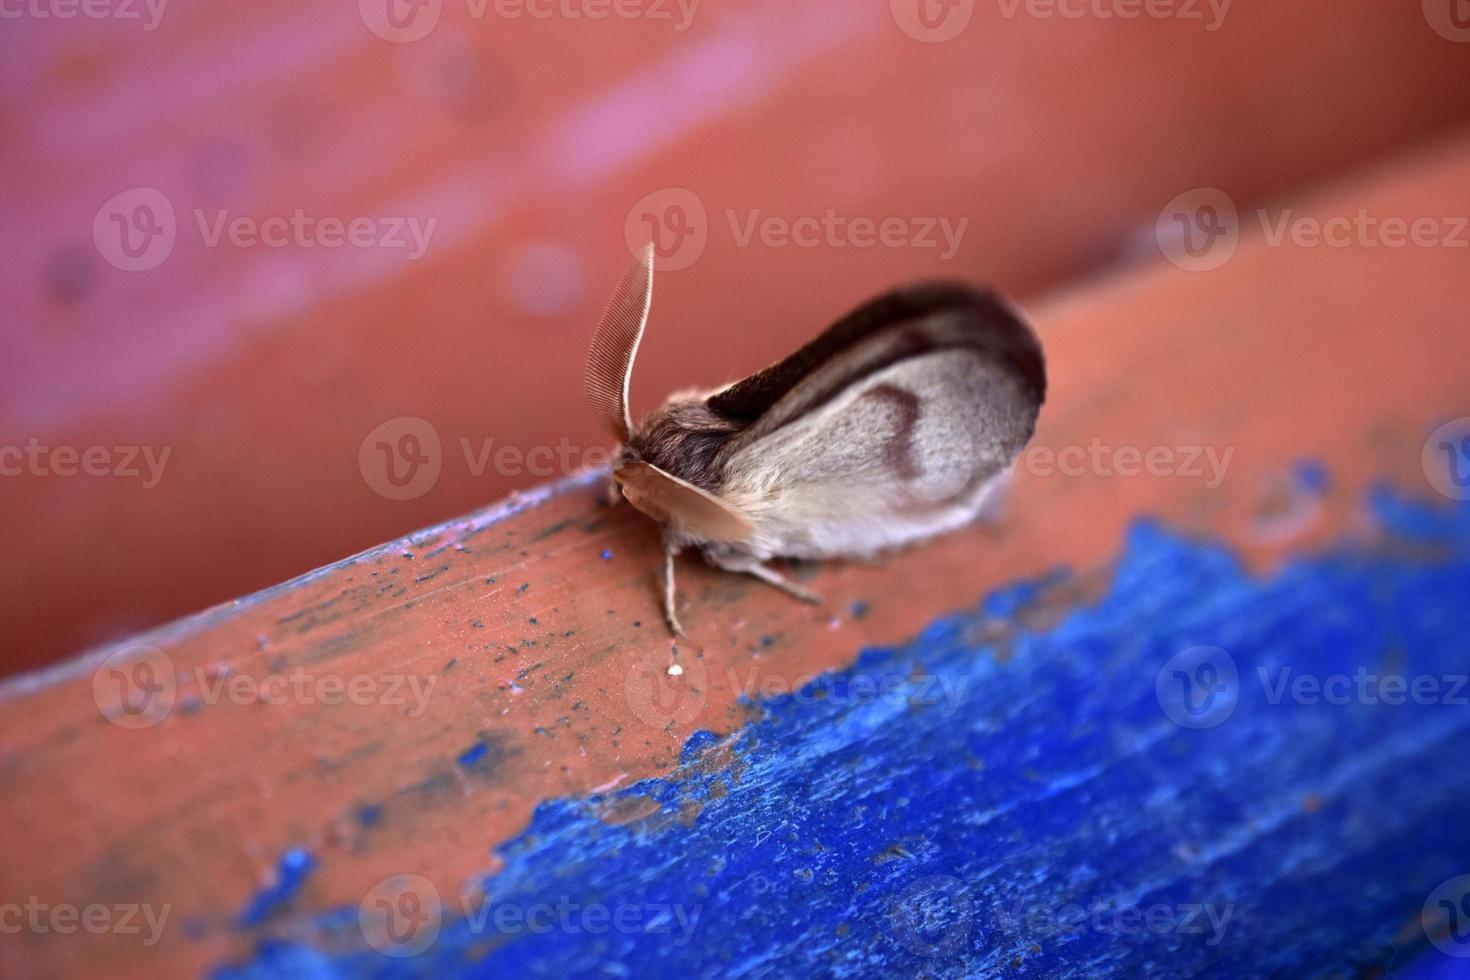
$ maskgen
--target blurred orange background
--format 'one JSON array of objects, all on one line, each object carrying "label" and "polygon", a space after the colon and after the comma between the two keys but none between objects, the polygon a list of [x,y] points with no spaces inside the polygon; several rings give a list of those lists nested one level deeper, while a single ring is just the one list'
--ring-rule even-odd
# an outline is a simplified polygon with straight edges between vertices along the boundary
[{"label": "blurred orange background", "polygon": [[64,18],[62,0],[6,6],[0,41],[5,314],[0,337],[0,512],[8,559],[0,567],[1,674],[47,664],[87,646],[239,595],[593,462],[605,445],[581,404],[580,373],[593,322],[638,239],[657,238],[661,271],[633,397],[645,409],[673,388],[729,381],[788,351],[860,301],[907,280],[938,275],[992,284],[1027,301],[1132,263],[1162,263],[1155,221],[1182,193],[1216,187],[1242,208],[1292,195],[1463,129],[1470,106],[1470,25],[1455,19],[1457,1],[1299,0],[1290,4],[1216,0],[899,0],[852,3],[635,0],[113,1]]}]

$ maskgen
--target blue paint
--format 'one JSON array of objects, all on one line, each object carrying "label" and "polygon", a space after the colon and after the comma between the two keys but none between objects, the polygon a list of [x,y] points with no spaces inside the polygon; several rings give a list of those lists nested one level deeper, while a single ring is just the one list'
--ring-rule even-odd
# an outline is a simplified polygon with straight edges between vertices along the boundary
[{"label": "blue paint", "polygon": [[480,741],[457,757],[459,765],[466,768],[471,767],[485,758],[488,752],[488,743]]},{"label": "blue paint", "polygon": [[301,848],[293,848],[284,853],[279,862],[274,882],[260,889],[252,898],[239,920],[243,927],[253,927],[262,924],[295,898],[315,866],[316,861],[309,852]]},{"label": "blue paint", "polygon": [[375,826],[380,819],[383,811],[381,805],[371,804],[364,804],[357,809],[356,816],[358,822],[362,827],[367,828]]},{"label": "blue paint", "polygon": [[1325,495],[1330,489],[1330,478],[1326,467],[1320,460],[1312,459],[1303,459],[1298,462],[1294,469],[1294,476],[1299,487],[1305,491],[1317,495]]},{"label": "blue paint", "polygon": [[[1271,694],[1280,677],[1334,678],[1365,670],[1435,679],[1464,674],[1470,622],[1470,507],[1437,511],[1380,493],[1371,504],[1387,529],[1434,548],[1344,546],[1325,556],[1295,561],[1265,581],[1248,576],[1230,552],[1145,522],[1131,528],[1109,592],[1088,608],[1053,608],[1052,577],[995,592],[971,612],[938,619],[907,647],[865,651],[853,667],[762,705],[764,715],[720,744],[706,731],[689,739],[679,773],[600,798],[544,802],[525,834],[500,848],[505,870],[482,883],[495,912],[552,915],[547,932],[476,922],[452,904],[436,942],[418,957],[395,960],[365,946],[351,907],[319,914],[316,943],[266,942],[249,962],[219,971],[219,977],[744,976],[1299,976],[1405,966],[1424,946],[1394,946],[1436,884],[1470,870],[1470,767],[1463,764],[1470,708],[1449,704],[1328,703]],[[1177,725],[1164,714],[1173,656],[1197,645],[1222,648],[1239,679],[1221,688],[1229,717],[1199,731]],[[611,800],[652,799],[659,811],[631,824],[604,820]],[[624,927],[593,930],[587,907],[628,912]],[[1011,621],[1004,659],[979,640]],[[735,764],[703,764],[733,749]]]},{"label": "blue paint", "polygon": [[605,561],[611,559],[614,553],[609,549],[604,549],[601,553],[601,559]]}]

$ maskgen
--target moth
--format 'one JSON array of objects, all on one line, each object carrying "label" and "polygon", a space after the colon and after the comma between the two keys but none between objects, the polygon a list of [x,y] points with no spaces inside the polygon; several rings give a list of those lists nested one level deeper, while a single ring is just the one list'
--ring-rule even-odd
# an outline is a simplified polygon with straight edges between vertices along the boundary
[{"label": "moth", "polygon": [[989,509],[1008,481],[1014,460],[1033,434],[1048,382],[1039,339],[1014,309],[990,293],[957,283],[922,284],[889,292],[856,309],[788,357],[742,380],[714,390],[677,393],[635,426],[629,408],[629,383],[652,303],[654,252],[649,244],[623,275],[597,329],[585,370],[585,395],[596,420],[619,442],[612,467],[613,489],[663,527],[663,613],[674,634],[684,633],[676,612],[675,559],[684,549],[697,548],[720,569],[749,574],[805,601],[820,599],[770,566],[771,559],[867,558],[968,524]]}]

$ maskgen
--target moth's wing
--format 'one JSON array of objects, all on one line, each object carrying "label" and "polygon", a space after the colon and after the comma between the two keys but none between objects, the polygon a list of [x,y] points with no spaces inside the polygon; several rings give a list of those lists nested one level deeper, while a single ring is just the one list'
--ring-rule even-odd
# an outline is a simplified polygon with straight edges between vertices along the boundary
[{"label": "moth's wing", "polygon": [[937,282],[892,291],[861,306],[794,353],[767,368],[710,396],[708,406],[721,417],[768,431],[792,416],[813,407],[838,389],[872,371],[919,353],[952,347],[970,347],[1011,370],[1020,379],[1039,408],[1046,394],[1045,362],[1038,339],[1016,311],[996,296],[959,283]]},{"label": "moth's wing", "polygon": [[591,345],[584,375],[584,391],[588,404],[599,424],[623,443],[629,439],[632,427],[629,405],[629,385],[633,366],[651,306],[653,274],[653,246],[651,242],[627,269],[608,304]]},{"label": "moth's wing", "polygon": [[[799,354],[710,398],[710,406],[734,391],[737,405],[775,398],[720,454],[721,497],[753,521],[759,550],[798,557],[867,554],[965,524],[977,515],[1031,435],[1045,393],[1045,369],[1038,341],[1021,319],[995,298],[960,287],[930,287],[882,298],[843,321],[807,347],[821,356]],[[794,359],[805,375],[783,367]]]},{"label": "moth's wing", "polygon": [[754,528],[747,518],[719,498],[646,462],[638,462],[617,469],[617,477],[630,501],[641,511],[668,527],[704,542],[742,543],[749,540]]}]

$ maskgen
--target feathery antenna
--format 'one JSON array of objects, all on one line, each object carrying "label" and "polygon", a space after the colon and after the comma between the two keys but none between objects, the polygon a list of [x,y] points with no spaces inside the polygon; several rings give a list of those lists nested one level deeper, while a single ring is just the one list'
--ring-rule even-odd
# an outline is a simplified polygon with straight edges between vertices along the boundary
[{"label": "feathery antenna", "polygon": [[651,307],[654,252],[654,244],[649,242],[622,277],[603,315],[589,352],[584,380],[584,391],[589,405],[599,424],[621,442],[627,442],[632,433],[632,422],[629,406],[629,383],[634,362]]}]

